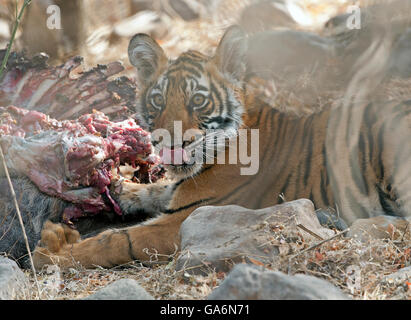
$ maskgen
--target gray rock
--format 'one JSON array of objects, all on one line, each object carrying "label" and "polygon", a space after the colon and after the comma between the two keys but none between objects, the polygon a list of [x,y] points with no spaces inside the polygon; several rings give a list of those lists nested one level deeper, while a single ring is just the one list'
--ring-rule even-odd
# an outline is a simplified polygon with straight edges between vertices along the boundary
[{"label": "gray rock", "polygon": [[263,263],[272,262],[276,256],[291,253],[294,242],[302,237],[304,241],[314,240],[313,233],[322,239],[334,234],[331,230],[323,228],[319,223],[312,202],[306,198],[259,210],[253,210],[233,205],[217,207],[211,206],[206,206],[196,209],[184,222],[180,230],[181,238],[181,253],[177,260],[177,270],[184,269],[193,274],[208,274],[212,270],[228,272],[235,263],[243,262],[250,258],[258,260]]},{"label": "gray rock", "polygon": [[265,271],[263,268],[245,264],[239,264],[234,267],[222,284],[209,295],[208,300],[346,300],[350,298],[341,291],[341,290],[324,280],[315,277],[304,275],[299,275],[289,276],[281,272]]},{"label": "gray rock", "polygon": [[317,217],[321,225],[325,227],[332,228],[336,228],[336,229],[341,231],[347,229],[348,227],[347,223],[342,218],[337,215],[332,211],[328,209],[327,210],[321,209],[317,209],[319,210],[316,210]]},{"label": "gray rock", "polygon": [[95,293],[83,299],[86,300],[153,300],[153,297],[145,291],[145,289],[140,286],[136,280],[130,279],[120,279],[103,288],[99,290]]},{"label": "gray rock", "polygon": [[410,295],[409,292],[409,284],[411,281],[411,266],[407,266],[397,271],[382,278],[380,282],[380,286],[384,291],[388,292],[386,299],[395,300],[409,300]]},{"label": "gray rock", "polygon": [[[51,218],[51,212],[62,212],[62,201],[47,195],[39,190],[28,178],[17,177],[12,179],[17,199],[19,199],[19,206],[31,251],[33,252],[37,243],[40,239],[42,227],[45,221]],[[30,263],[28,258],[26,245],[22,234],[22,230],[17,215],[8,184],[7,179],[0,178],[0,253],[6,253],[7,256],[17,261],[21,268],[30,268]],[[0,169],[0,176],[4,176],[1,167]]]},{"label": "gray rock", "polygon": [[355,221],[350,227],[349,231],[345,236],[354,238],[360,241],[365,242],[375,239],[391,239],[396,240],[397,238],[404,239],[411,239],[411,231],[408,227],[411,221],[411,218],[403,219],[403,218],[385,215],[364,219],[359,219]]},{"label": "gray rock", "polygon": [[389,283],[401,283],[407,281],[411,281],[411,266],[400,269],[396,272],[386,276],[382,279],[382,282]]},{"label": "gray rock", "polygon": [[27,278],[24,273],[20,270],[18,266],[14,261],[1,256],[0,257],[0,300],[8,300],[25,297],[28,293],[29,283]]}]

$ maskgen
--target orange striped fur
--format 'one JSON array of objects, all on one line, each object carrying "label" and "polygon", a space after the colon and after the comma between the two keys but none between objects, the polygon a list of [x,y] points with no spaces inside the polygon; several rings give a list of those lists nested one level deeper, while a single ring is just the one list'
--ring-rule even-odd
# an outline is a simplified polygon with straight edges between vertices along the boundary
[{"label": "orange striped fur", "polygon": [[[137,35],[130,42],[129,55],[140,76],[141,93],[138,104],[139,121],[148,129],[165,128],[174,134],[173,120],[181,120],[184,129],[195,129],[203,132],[209,124],[259,130],[259,172],[255,175],[241,175],[239,164],[197,165],[185,168],[168,167],[169,171],[177,179],[172,183],[161,182],[149,185],[142,185],[124,182],[122,192],[116,196],[123,210],[130,214],[142,209],[149,211],[166,213],[143,224],[119,230],[108,230],[94,237],[72,243],[57,237],[57,232],[46,229],[42,238],[42,243],[35,253],[37,267],[53,261],[64,267],[74,266],[76,261],[88,268],[97,265],[108,267],[134,260],[146,261],[150,259],[145,248],[166,255],[172,254],[180,246],[179,231],[181,223],[199,206],[236,204],[249,208],[263,208],[287,200],[310,198],[317,208],[335,208],[349,224],[356,219],[382,214],[411,216],[411,101],[366,104],[357,110],[353,110],[349,117],[360,117],[362,121],[355,144],[350,144],[349,133],[351,120],[342,123],[341,109],[328,107],[318,113],[309,116],[299,117],[277,111],[264,103],[251,92],[247,92],[243,79],[244,73],[244,42],[242,32],[236,28],[230,28],[222,39],[215,56],[211,58],[190,50],[173,61],[168,61],[160,47],[149,36]],[[203,106],[196,108],[192,100],[196,92],[206,92],[207,98]],[[229,147],[224,151],[229,157]]]}]

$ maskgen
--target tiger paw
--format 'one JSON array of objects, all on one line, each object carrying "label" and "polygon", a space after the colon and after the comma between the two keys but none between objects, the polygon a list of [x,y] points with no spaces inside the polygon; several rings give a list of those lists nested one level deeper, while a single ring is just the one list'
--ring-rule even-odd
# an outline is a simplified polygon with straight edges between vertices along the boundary
[{"label": "tiger paw", "polygon": [[40,268],[47,264],[65,265],[64,261],[67,260],[67,254],[74,243],[80,242],[80,235],[78,231],[72,229],[66,225],[62,224],[55,224],[49,221],[47,221],[44,225],[41,235],[41,239],[33,254],[33,261],[36,268]]}]

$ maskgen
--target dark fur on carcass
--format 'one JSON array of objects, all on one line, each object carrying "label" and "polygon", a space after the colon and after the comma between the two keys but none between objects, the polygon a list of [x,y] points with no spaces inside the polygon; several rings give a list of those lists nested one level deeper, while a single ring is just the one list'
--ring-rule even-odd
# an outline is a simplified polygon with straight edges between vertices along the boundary
[{"label": "dark fur on carcass", "polygon": [[[53,198],[41,192],[26,178],[13,178],[13,184],[27,235],[29,241],[30,249],[34,250],[36,244],[40,238],[41,230],[45,221],[49,219],[56,221],[58,214],[64,210],[65,203],[57,198]],[[21,228],[12,198],[9,186],[5,178],[0,179],[0,253],[4,253],[11,258],[15,259],[22,267],[27,267],[28,259],[27,251]]]},{"label": "dark fur on carcass", "polygon": [[[61,215],[65,208],[71,204],[57,198],[48,196],[40,191],[29,179],[21,177],[12,177],[13,185],[26,232],[28,238],[31,251],[33,251],[40,239],[43,224],[48,220],[55,222],[61,222]],[[8,183],[5,178],[0,178],[0,254],[5,254],[10,258],[14,259],[22,268],[29,268],[29,261],[26,247],[21,228]],[[124,227],[138,223],[149,217],[143,212],[138,212],[133,215],[118,216],[112,212],[105,212],[96,216],[83,218],[76,222],[76,228],[84,238],[95,234],[109,227]]]}]

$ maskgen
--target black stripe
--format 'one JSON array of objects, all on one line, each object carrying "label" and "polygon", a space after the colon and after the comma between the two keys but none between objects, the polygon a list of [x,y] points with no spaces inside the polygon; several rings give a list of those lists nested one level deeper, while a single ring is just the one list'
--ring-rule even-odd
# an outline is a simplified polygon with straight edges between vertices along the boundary
[{"label": "black stripe", "polygon": [[378,193],[379,201],[381,206],[384,211],[384,213],[388,215],[395,216],[395,211],[389,201],[390,200],[391,200],[387,194],[387,193],[384,192],[379,185],[376,185],[377,193]]},{"label": "black stripe", "polygon": [[[283,122],[284,115],[281,113],[273,113],[275,114],[271,117],[271,130],[275,130],[273,135],[272,136],[272,148],[273,152],[278,151],[276,147],[281,138],[280,134]],[[263,159],[262,159],[261,163],[265,163],[266,156],[268,155],[268,152],[264,152]],[[267,151],[267,149],[270,149],[268,147],[266,150]]]},{"label": "black stripe", "polygon": [[364,126],[368,131],[369,132],[368,137],[368,148],[369,146],[368,153],[368,161],[372,161],[373,157],[374,139],[374,137],[372,133],[372,128],[375,124],[377,120],[377,118],[373,109],[374,105],[371,103],[369,103],[364,110],[363,118]]},{"label": "black stripe", "polygon": [[[330,204],[328,197],[327,190],[327,185],[324,178],[324,174],[321,174],[320,188],[321,198],[323,203],[327,208]],[[326,173],[325,174],[326,176]]]},{"label": "black stripe", "polygon": [[128,232],[128,230],[124,230],[123,234],[124,233],[126,235],[128,243],[129,243],[129,255],[131,259],[131,260],[136,261],[134,260],[139,260],[134,256],[133,251],[132,244],[130,236]]},{"label": "black stripe", "polygon": [[313,130],[312,128],[312,124],[314,117],[312,116],[307,118],[306,118],[304,123],[303,134],[304,135],[303,146],[307,144],[308,134],[305,134],[310,130],[310,137],[312,136],[313,132],[311,132]]},{"label": "black stripe", "polygon": [[[187,63],[198,69],[199,69],[200,72],[203,72],[204,70],[204,69],[201,63],[193,61],[192,58],[186,56],[182,56],[178,58],[172,65],[173,66],[179,67],[180,64]],[[201,61],[199,58],[198,61]]]},{"label": "black stripe", "polygon": [[372,162],[373,158],[374,141],[374,136],[371,130],[368,136],[368,149],[369,147],[368,154],[368,161]]},{"label": "black stripe", "polygon": [[212,165],[211,165],[207,167],[203,167],[193,176],[187,177],[180,180],[173,185],[172,193],[173,192],[174,192],[178,186],[182,184],[184,182],[188,180],[190,180],[195,177],[207,171],[213,167]]},{"label": "black stripe", "polygon": [[264,109],[262,107],[258,112],[257,116],[257,120],[256,124],[260,124],[262,114]]},{"label": "black stripe", "polygon": [[330,206],[330,200],[328,196],[329,180],[327,169],[327,163],[326,144],[325,139],[324,139],[321,152],[322,158],[322,165],[320,173],[321,174],[320,189],[322,200],[325,206]]},{"label": "black stripe", "polygon": [[166,74],[168,78],[169,77],[173,75],[171,74],[174,73],[184,71],[188,72],[199,78],[201,77],[201,70],[200,72],[197,70],[196,69],[185,66],[181,66],[183,67],[174,68],[170,68],[167,72]]},{"label": "black stripe", "polygon": [[[259,168],[260,172],[264,172],[264,165],[265,163],[269,164],[269,161],[265,162],[267,157],[272,158],[272,154],[276,152],[278,152],[277,143],[280,139],[279,132],[282,126],[281,124],[276,126],[275,123],[281,122],[279,119],[281,118],[282,114],[277,112],[271,112],[271,115],[265,119],[270,120],[271,120],[271,127],[267,127],[267,129],[275,130],[275,133],[271,135],[272,143],[272,148],[266,147],[261,159],[261,156],[259,160],[260,167]],[[271,153],[267,152],[271,150]]]},{"label": "black stripe", "polygon": [[[293,153],[295,152],[295,148],[293,146],[289,145],[288,146],[288,150],[287,154],[284,158],[285,160],[279,171],[281,174],[281,172],[285,172],[287,171],[287,167],[291,164],[288,161]],[[297,133],[299,132],[297,127],[295,125],[296,122],[293,121],[293,126],[294,124],[293,130],[294,128],[293,132],[294,132],[292,137],[291,137],[289,141],[296,141],[295,136],[296,138]]]},{"label": "black stripe", "polygon": [[[274,159],[276,153],[278,154],[282,149],[281,145],[284,141],[283,137],[287,131],[290,119],[283,117],[283,113],[274,112],[272,108],[270,114],[269,118],[273,121],[276,115],[278,115],[277,122],[280,122],[280,124],[277,128],[275,136],[271,135],[271,139],[276,139],[274,144],[272,148],[265,148],[262,159],[259,159],[260,167],[259,172],[266,172],[264,171],[271,172],[270,167],[271,163],[270,159]],[[263,200],[265,196],[265,192],[260,192],[260,197],[254,202],[259,206],[255,206],[255,208],[261,208],[260,204]],[[273,124],[270,129],[273,130]],[[267,166],[269,170],[265,170]],[[276,171],[281,173],[283,171]],[[289,145],[289,149],[293,149],[290,147]],[[278,176],[274,178],[279,178]]]},{"label": "black stripe", "polygon": [[184,92],[188,91],[186,90],[187,88],[187,81],[183,81],[185,80],[184,78],[182,82],[181,80],[181,84],[182,90]]},{"label": "black stripe", "polygon": [[313,139],[313,130],[310,130],[310,134],[305,136],[309,136],[308,139],[308,152],[307,156],[305,160],[305,165],[304,180],[304,184],[307,185],[308,179],[310,175],[311,171],[311,165],[313,150],[313,144],[314,146]]},{"label": "black stripe", "polygon": [[305,158],[300,161],[299,164],[298,168],[299,172],[297,176],[300,177],[301,171],[301,162],[304,161],[305,163],[305,168],[303,180],[304,181],[304,185],[307,185],[308,180],[311,167],[312,154],[313,144],[313,130],[311,125],[314,117],[312,116],[307,118],[306,118],[304,122],[304,126],[302,130],[303,137],[302,146],[301,145],[302,150],[306,149],[304,148],[307,144],[308,142],[308,153]]},{"label": "black stripe", "polygon": [[208,88],[203,86],[199,84],[198,83],[198,82],[197,79],[193,79],[193,80],[197,81],[196,84],[197,82],[197,86],[196,89],[199,90],[204,91],[208,91]]},{"label": "black stripe", "polygon": [[366,175],[367,171],[367,164],[369,164],[371,159],[366,159],[366,148],[364,135],[361,131],[359,139],[359,152],[361,164],[361,171],[364,183],[365,191],[365,192],[368,196],[369,192],[369,187],[367,181]]},{"label": "black stripe", "polygon": [[329,179],[328,172],[327,174],[327,169],[328,163],[327,154],[326,149],[327,151],[325,138],[323,141],[323,142],[321,154],[322,154],[322,159],[323,161],[322,166],[322,170],[320,170],[324,173],[325,177],[325,185],[328,186],[330,182]]},{"label": "black stripe", "polygon": [[[221,117],[223,112],[225,109],[225,105],[227,100],[227,96],[226,95],[222,98],[224,102],[219,105],[219,116]],[[226,89],[223,86],[222,90]],[[222,92],[225,94],[225,91]]]},{"label": "black stripe", "polygon": [[220,125],[223,124],[225,121],[225,119],[220,116],[216,116],[216,117],[209,118],[205,121],[204,122],[205,124],[209,124],[213,122],[218,122],[216,123]]},{"label": "black stripe", "polygon": [[312,188],[310,191],[309,198],[315,205],[317,203],[315,199],[314,200],[314,196],[312,192]]},{"label": "black stripe", "polygon": [[164,214],[172,214],[178,212],[182,210],[184,210],[203,203],[211,200],[215,198],[207,198],[205,199],[199,200],[184,206],[180,207],[176,209],[169,209],[165,210]]},{"label": "black stripe", "polygon": [[383,161],[384,143],[384,139],[385,123],[383,123],[378,133],[378,164],[380,167],[380,172],[379,177],[380,179],[384,179],[384,165]]},{"label": "black stripe", "polygon": [[233,108],[234,108],[229,98],[227,97],[229,97],[229,93],[227,88],[225,86],[224,88],[226,96],[225,106],[227,107],[227,113],[231,116]]},{"label": "black stripe", "polygon": [[210,104],[211,102],[212,107],[210,111],[211,112],[209,112],[204,113],[208,115],[214,113],[215,109],[215,101],[213,96],[211,95],[213,94],[210,94],[209,98],[210,100]]},{"label": "black stripe", "polygon": [[[223,103],[221,96],[216,87],[213,80],[210,80],[210,92],[214,94],[218,101],[220,105],[220,107]],[[215,104],[214,107],[215,109]]]}]

